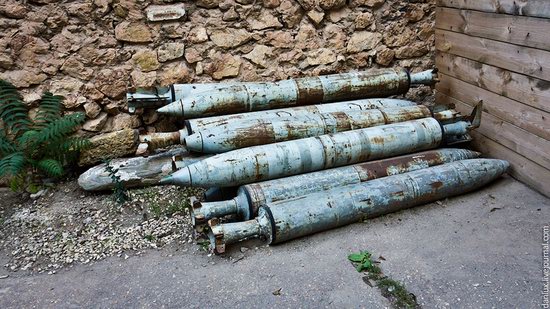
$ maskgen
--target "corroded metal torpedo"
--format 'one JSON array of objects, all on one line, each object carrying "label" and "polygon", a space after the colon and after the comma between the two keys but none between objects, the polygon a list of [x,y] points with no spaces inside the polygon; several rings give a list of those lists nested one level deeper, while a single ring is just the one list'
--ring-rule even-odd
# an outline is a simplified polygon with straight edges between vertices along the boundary
[{"label": "corroded metal torpedo", "polygon": [[[116,174],[120,177],[120,181],[127,187],[144,187],[158,184],[161,179],[169,175],[180,168],[210,156],[208,155],[198,155],[189,153],[184,149],[172,149],[165,152],[147,157],[122,158],[112,160],[109,164],[113,169],[117,170]],[[107,165],[105,162],[89,169],[78,177],[78,183],[82,189],[89,191],[111,190],[115,185],[109,173],[106,169]]]},{"label": "corroded metal torpedo", "polygon": [[211,128],[235,121],[243,121],[251,119],[268,119],[304,115],[312,113],[321,114],[348,111],[357,111],[373,109],[418,106],[415,102],[397,99],[363,99],[325,104],[312,105],[296,107],[253,112],[218,116],[186,120],[185,125],[190,134],[189,135],[205,129]]},{"label": "corroded metal torpedo", "polygon": [[[390,157],[435,148],[440,145],[448,138],[454,138],[467,135],[469,130],[473,128],[470,122],[441,125],[435,118],[426,118],[392,124],[301,139],[239,149],[217,155],[187,166],[161,181],[161,183],[205,187],[219,187],[234,186],[309,172],[371,160]],[[447,130],[447,126],[452,126],[452,130]]]},{"label": "corroded metal torpedo", "polygon": [[298,106],[363,98],[384,97],[406,93],[413,82],[423,84],[433,84],[437,77],[433,70],[412,75],[405,69],[387,69],[385,70],[374,70],[292,79],[275,82],[249,83],[243,83],[199,93],[176,101],[159,109],[158,112],[190,118],[264,110],[286,107]]},{"label": "corroded metal torpedo", "polygon": [[310,113],[302,115],[267,119],[253,119],[238,122],[234,121],[213,128],[202,130],[185,138],[185,145],[188,150],[205,153],[221,153],[242,148],[316,136],[406,121],[434,116],[438,120],[443,119],[449,115],[443,112],[433,114],[426,106],[418,105],[417,106],[381,109],[373,109],[362,111],[353,111],[318,114]]},{"label": "corroded metal torpedo", "polygon": [[509,165],[507,161],[491,159],[471,159],[446,164],[342,187],[276,203],[268,203],[260,208],[256,219],[243,222],[220,224],[214,219],[209,221],[210,228],[209,235],[211,246],[217,253],[223,253],[227,244],[234,243],[249,238],[264,238],[269,243],[277,243],[357,222],[378,216],[469,192],[490,183],[505,172]]},{"label": "corroded metal torpedo", "polygon": [[147,135],[141,137],[141,142],[148,143],[148,151],[159,148],[177,144],[183,144],[186,136],[194,134],[200,131],[230,124],[242,123],[249,120],[266,119],[273,119],[289,117],[304,117],[308,115],[315,114],[354,111],[362,111],[371,109],[375,109],[399,107],[407,107],[418,106],[412,101],[396,99],[364,99],[358,100],[326,104],[304,106],[246,113],[210,117],[186,120],[184,129],[173,132],[161,133],[154,133]]},{"label": "corroded metal torpedo", "polygon": [[480,153],[462,149],[445,148],[443,149],[433,150],[381,160],[372,161],[299,175],[240,186],[234,199],[214,202],[205,202],[193,201],[192,219],[195,225],[200,225],[213,218],[218,218],[230,215],[235,215],[242,220],[249,220],[255,217],[260,206],[266,204],[287,200],[317,192],[323,191],[387,176],[399,174],[446,163],[479,157]]}]

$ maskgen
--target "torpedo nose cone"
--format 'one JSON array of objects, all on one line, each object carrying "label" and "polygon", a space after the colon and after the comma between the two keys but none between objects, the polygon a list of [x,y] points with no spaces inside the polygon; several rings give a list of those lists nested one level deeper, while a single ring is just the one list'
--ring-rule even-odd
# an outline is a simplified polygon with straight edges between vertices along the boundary
[{"label": "torpedo nose cone", "polygon": [[190,172],[188,167],[187,166],[177,171],[171,175],[161,180],[161,184],[168,184],[184,186],[188,186],[192,185],[192,182]]},{"label": "torpedo nose cone", "polygon": [[164,106],[158,109],[157,112],[164,114],[175,116],[184,116],[184,112],[183,107],[180,100],[174,102]]},{"label": "torpedo nose cone", "polygon": [[185,142],[184,144],[188,150],[198,152],[203,152],[203,143],[202,134],[200,133],[196,133],[185,137]]}]

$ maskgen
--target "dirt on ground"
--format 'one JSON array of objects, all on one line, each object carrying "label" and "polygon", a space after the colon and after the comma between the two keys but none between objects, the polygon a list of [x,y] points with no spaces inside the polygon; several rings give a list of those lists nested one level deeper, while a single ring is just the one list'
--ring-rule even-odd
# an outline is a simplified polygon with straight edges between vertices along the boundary
[{"label": "dirt on ground", "polygon": [[22,271],[55,273],[57,269],[75,264],[86,264],[103,259],[109,256],[127,257],[141,254],[144,250],[172,245],[181,246],[193,245],[194,238],[187,209],[190,195],[200,195],[200,190],[173,186],[153,187],[128,191],[130,201],[118,205],[110,193],[94,193],[86,192],[79,188],[76,181],[67,181],[33,195],[32,199],[29,194],[15,193],[6,188],[0,188],[0,252],[6,256],[8,262],[2,265],[11,271]]}]

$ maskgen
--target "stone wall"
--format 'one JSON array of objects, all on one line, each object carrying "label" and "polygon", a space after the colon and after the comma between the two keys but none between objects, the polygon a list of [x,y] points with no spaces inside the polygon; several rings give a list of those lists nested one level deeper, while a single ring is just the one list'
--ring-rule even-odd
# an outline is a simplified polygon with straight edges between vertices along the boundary
[{"label": "stone wall", "polygon": [[[161,119],[153,110],[139,111],[134,115],[129,114],[123,99],[127,89],[175,83],[223,81],[255,81],[324,74],[377,67],[398,66],[419,70],[433,67],[433,29],[435,0],[224,0],[177,1],[163,0],[91,0],[69,1],[41,0],[4,0],[0,8],[0,77],[9,81],[22,90],[25,100],[33,107],[42,92],[46,90],[66,96],[65,106],[68,112],[84,111],[88,118],[82,129],[91,133],[116,131],[125,128],[137,128],[149,132],[174,130],[177,126],[169,119]],[[417,100],[430,93],[429,89],[420,89],[411,94]]]}]

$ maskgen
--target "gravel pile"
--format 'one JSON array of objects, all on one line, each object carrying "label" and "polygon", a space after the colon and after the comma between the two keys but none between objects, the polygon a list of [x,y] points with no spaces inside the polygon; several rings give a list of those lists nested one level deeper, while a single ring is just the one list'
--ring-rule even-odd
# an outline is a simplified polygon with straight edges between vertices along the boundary
[{"label": "gravel pile", "polygon": [[31,200],[26,203],[11,205],[11,215],[6,215],[8,211],[4,208],[0,225],[0,249],[10,260],[4,266],[13,271],[22,270],[55,273],[56,269],[75,263],[85,264],[111,256],[127,257],[132,254],[140,254],[142,250],[163,247],[170,244],[181,246],[193,245],[193,232],[189,216],[186,210],[188,197],[199,192],[173,187],[157,187],[130,191],[132,201],[120,206],[113,202],[110,195],[97,195],[84,193],[73,183],[67,183],[35,200]]}]

